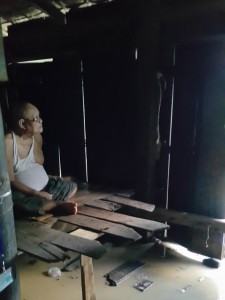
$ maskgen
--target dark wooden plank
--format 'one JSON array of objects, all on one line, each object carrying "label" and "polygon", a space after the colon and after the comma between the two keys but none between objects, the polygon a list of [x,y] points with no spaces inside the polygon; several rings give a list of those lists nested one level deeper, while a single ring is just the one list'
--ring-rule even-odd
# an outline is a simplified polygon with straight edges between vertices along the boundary
[{"label": "dark wooden plank", "polygon": [[152,231],[153,232],[163,230],[169,228],[169,225],[154,221],[139,218],[126,215],[113,212],[105,211],[106,210],[97,209],[85,206],[83,206],[78,210],[78,214],[79,214],[96,217],[97,218],[110,221],[113,222],[122,224],[136,228],[144,229],[148,231]]},{"label": "dark wooden plank", "polygon": [[103,199],[112,202],[114,202],[120,204],[135,208],[141,210],[150,212],[154,211],[155,207],[155,205],[150,204],[139,201],[133,199],[129,199],[125,197],[116,196],[112,195]]},{"label": "dark wooden plank", "polygon": [[40,245],[40,247],[54,256],[58,259],[63,261],[68,258],[70,258],[70,256],[64,251],[60,248],[48,242],[42,242],[38,245]]},{"label": "dark wooden plank", "polygon": [[[68,261],[64,265],[64,267],[60,270],[63,271],[71,271],[80,267],[80,254],[75,254],[77,255],[73,255],[73,257]],[[77,235],[88,238],[89,239],[97,239],[97,238],[102,235],[100,234],[93,235],[93,232],[91,232],[87,230],[81,229],[79,229],[69,234],[76,235]],[[92,233],[91,235],[88,233]],[[80,235],[81,234],[83,235]]]},{"label": "dark wooden plank", "polygon": [[115,203],[114,203],[110,201],[106,201],[98,199],[93,199],[95,200],[89,201],[84,205],[97,208],[99,208],[111,211],[115,211],[119,210],[122,206],[122,205]]},{"label": "dark wooden plank", "polygon": [[135,194],[134,190],[128,190],[124,191],[116,192],[115,195],[117,196],[130,198],[131,197]]},{"label": "dark wooden plank", "polygon": [[158,221],[166,221],[170,223],[182,225],[187,226],[192,228],[196,228],[204,230],[206,230],[209,226],[211,231],[211,229],[216,231],[225,233],[225,220],[223,219],[219,219],[190,213],[171,210],[167,210],[164,208],[156,208],[155,211],[147,215],[151,218]]},{"label": "dark wooden plank", "polygon": [[40,216],[30,217],[29,219],[45,223],[45,222],[48,223],[48,221],[45,221],[55,217],[53,217],[53,214],[45,214]]},{"label": "dark wooden plank", "polygon": [[61,221],[58,219],[52,226],[51,228],[57,230],[64,232],[69,233],[77,229],[78,227],[73,224],[66,223]]},{"label": "dark wooden plank", "polygon": [[41,240],[37,238],[33,237],[27,236],[27,234],[21,231],[16,231],[17,245],[17,249],[35,257],[36,258],[42,260],[46,262],[55,262],[60,260],[55,256],[41,248],[39,244],[40,244]]},{"label": "dark wooden plank", "polygon": [[145,264],[138,261],[135,261],[131,260],[133,261],[128,261],[119,266],[109,273],[105,275],[106,278],[109,283],[109,285],[114,286],[116,286],[127,278],[132,274],[135,272]]},{"label": "dark wooden plank", "polygon": [[69,272],[74,270],[80,267],[80,257],[81,255],[77,253],[74,252],[73,258],[72,256],[71,259],[67,261],[66,262],[61,270],[63,272]]},{"label": "dark wooden plank", "polygon": [[55,233],[51,232],[51,237],[46,240],[54,244],[73,251],[78,252],[87,256],[97,259],[101,257],[106,253],[106,249],[102,246],[100,242],[93,240],[91,240],[77,236],[73,236],[62,232],[58,236],[57,230]]},{"label": "dark wooden plank", "polygon": [[108,197],[112,195],[111,193],[98,192],[90,191],[84,191],[83,193],[79,192],[81,193],[75,197],[75,201],[77,202],[78,206],[84,205],[86,203],[93,200]]},{"label": "dark wooden plank", "polygon": [[23,221],[25,222],[16,222],[16,231],[18,235],[18,240],[21,245],[20,238],[21,234],[26,235],[27,240],[30,240],[30,238],[35,238],[42,242],[46,241],[51,243],[57,246],[77,252],[94,258],[98,258],[102,256],[106,251],[105,247],[102,246],[100,242],[76,236],[73,236],[63,232],[49,228],[48,229],[49,224],[39,224],[39,222],[29,222]]},{"label": "dark wooden plank", "polygon": [[131,228],[128,227],[121,224],[113,223],[108,221],[102,220],[87,216],[83,215],[71,215],[69,216],[60,217],[59,220],[73,224],[79,225],[80,226],[84,228],[91,229],[109,234],[118,236],[136,241],[143,237]]}]

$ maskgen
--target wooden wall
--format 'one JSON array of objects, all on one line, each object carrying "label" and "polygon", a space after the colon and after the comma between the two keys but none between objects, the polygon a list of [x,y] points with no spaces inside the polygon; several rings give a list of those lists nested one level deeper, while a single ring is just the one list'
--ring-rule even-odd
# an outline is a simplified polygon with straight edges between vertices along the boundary
[{"label": "wooden wall", "polygon": [[[95,8],[78,13],[72,10],[68,15],[66,27],[51,23],[47,20],[32,21],[28,24],[19,24],[10,28],[8,37],[5,41],[7,61],[14,63],[10,67],[10,78],[9,93],[13,97],[18,95],[32,100],[39,105],[44,118],[46,149],[49,171],[57,172],[56,164],[57,156],[55,145],[59,144],[62,148],[63,172],[72,174],[85,181],[84,164],[84,144],[82,136],[82,104],[80,62],[84,63],[84,81],[86,106],[89,168],[90,181],[101,184],[134,187],[138,199],[163,206],[168,202],[168,207],[178,210],[185,210],[216,217],[224,216],[223,187],[223,134],[221,126],[223,122],[223,59],[216,70],[214,61],[207,62],[212,58],[210,47],[218,42],[225,31],[224,4],[220,1],[208,4],[192,3],[173,6],[166,3],[162,6],[156,1],[141,0],[138,3],[126,0],[113,3],[100,9]],[[50,65],[20,67],[13,62],[24,59],[35,59],[53,56],[55,62]],[[159,82],[157,76],[160,70],[167,87],[160,102]],[[172,103],[174,104],[173,117],[172,146],[169,145],[169,129]],[[167,171],[169,156],[171,156],[169,199],[167,199]],[[157,144],[158,124],[160,128],[161,141]],[[221,236],[217,254],[221,250],[223,238]],[[205,48],[204,41],[210,42],[210,46]],[[176,49],[176,59],[174,67],[174,49]],[[183,235],[183,227],[177,230]],[[138,60],[134,59],[137,48]],[[206,112],[214,112],[211,116]],[[222,58],[222,52],[217,48]]]},{"label": "wooden wall", "polygon": [[[80,181],[86,181],[85,170],[82,83],[81,79],[83,75],[87,142],[88,175],[90,183],[129,188],[134,188],[136,177],[136,168],[137,104],[137,70],[135,58],[134,35],[131,18],[124,5],[120,6],[120,11],[114,19],[118,9],[117,4],[109,9],[107,7],[101,13],[97,10],[90,10],[87,15],[70,13],[68,17],[68,26],[62,27],[42,20],[32,23],[27,27],[25,23],[11,28],[6,43],[8,61],[13,63],[8,67],[10,79],[10,83],[7,89],[10,101],[19,98],[32,102],[39,107],[44,120],[44,149],[46,158],[45,163],[47,170],[51,173],[58,174],[58,145],[60,146],[63,175],[72,175]],[[26,59],[36,59],[52,57],[54,63],[38,64],[17,64],[16,62]],[[83,65],[83,74],[81,70],[81,61]]]}]

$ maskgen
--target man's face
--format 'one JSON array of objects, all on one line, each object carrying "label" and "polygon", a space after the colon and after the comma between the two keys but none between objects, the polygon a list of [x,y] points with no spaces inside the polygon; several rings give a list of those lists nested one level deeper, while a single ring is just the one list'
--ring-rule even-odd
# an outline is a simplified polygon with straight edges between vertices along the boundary
[{"label": "man's face", "polygon": [[28,104],[25,111],[24,112],[23,116],[25,129],[30,133],[34,134],[43,132],[43,126],[42,124],[43,122],[40,116],[39,110],[34,106],[32,104]]}]

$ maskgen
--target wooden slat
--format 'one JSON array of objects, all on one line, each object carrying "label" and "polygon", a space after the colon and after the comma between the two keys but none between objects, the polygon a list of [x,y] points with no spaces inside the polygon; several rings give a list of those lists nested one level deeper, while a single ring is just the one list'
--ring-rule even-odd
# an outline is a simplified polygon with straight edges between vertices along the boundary
[{"label": "wooden slat", "polygon": [[63,261],[67,258],[70,258],[67,253],[60,248],[48,242],[42,242],[39,244],[41,248],[42,248],[46,251],[53,255],[59,260]]},{"label": "wooden slat", "polygon": [[[102,246],[100,242],[93,240],[91,240],[76,236],[72,236],[66,233],[46,227],[46,224],[43,225],[38,222],[17,222],[16,226],[16,230],[20,247],[18,249],[23,251],[25,245],[26,245],[26,238],[28,242],[32,238],[39,239],[40,243],[46,241],[63,248],[71,250],[94,258],[98,258],[102,256],[107,250]],[[21,234],[26,235],[25,239],[23,239],[23,243],[21,243],[20,238]]]},{"label": "wooden slat", "polygon": [[45,222],[45,220],[46,220],[53,217],[53,214],[47,214],[39,216],[31,217],[31,219],[41,222]]},{"label": "wooden slat", "polygon": [[154,211],[155,207],[155,205],[150,204],[142,202],[133,199],[129,199],[124,197],[115,196],[113,195],[103,199],[105,200],[113,202],[124,205],[135,208],[141,210],[145,211],[150,212]]},{"label": "wooden slat", "polygon": [[31,255],[37,258],[46,262],[55,262],[60,260],[58,259],[57,259],[55,255],[51,254],[47,251],[46,251],[42,248],[41,248],[39,244],[40,244],[41,240],[37,238],[28,236],[26,235],[28,234],[21,231],[16,231],[17,246],[18,250]]},{"label": "wooden slat", "polygon": [[[82,229],[78,229],[70,233],[70,235],[74,235],[84,237],[92,240],[95,239],[96,239],[102,235],[102,233],[97,233]],[[76,254],[78,255],[73,256],[73,258],[72,258],[68,261],[67,262],[62,269],[62,271],[71,271],[75,269],[79,266],[80,258],[80,254]]]},{"label": "wooden slat", "polygon": [[81,195],[77,195],[74,199],[76,203],[77,203],[79,207],[80,206],[90,201],[97,199],[99,199],[111,196],[113,194],[109,193],[98,192],[88,191],[83,192],[85,193],[81,193]]},{"label": "wooden slat", "polygon": [[47,240],[55,245],[57,245],[72,251],[78,252],[87,256],[97,259],[104,255],[106,253],[106,249],[102,246],[100,242],[93,240],[91,240],[77,236],[68,235],[68,234],[61,232],[60,236],[56,231],[53,236],[48,238]]},{"label": "wooden slat", "polygon": [[113,222],[122,224],[136,228],[144,229],[148,231],[152,231],[153,232],[163,230],[169,228],[169,225],[161,223],[154,221],[148,220],[130,216],[108,211],[93,208],[84,206],[78,210],[78,214],[79,214],[96,217],[97,218],[110,221]]},{"label": "wooden slat", "polygon": [[81,255],[77,253],[75,253],[74,251],[73,256],[69,261],[68,259],[61,270],[63,272],[68,272],[73,271],[73,270],[78,268],[79,266],[80,268],[80,257]]},{"label": "wooden slat", "polygon": [[97,239],[103,235],[103,233],[95,232],[87,230],[80,228],[70,233],[70,235],[78,236],[92,240],[96,240]]},{"label": "wooden slat", "polygon": [[78,227],[72,224],[67,223],[63,222],[58,219],[52,226],[51,228],[57,230],[68,233],[72,232],[78,228]]},{"label": "wooden slat", "polygon": [[125,191],[117,192],[115,194],[116,196],[130,198],[131,197],[135,194],[134,190],[129,190]]},{"label": "wooden slat", "polygon": [[136,241],[143,237],[134,230],[133,229],[123,225],[106,221],[83,215],[71,215],[69,216],[60,217],[59,220],[60,220],[81,226],[81,227],[91,229],[109,234],[118,236]]},{"label": "wooden slat", "polygon": [[97,208],[99,208],[111,211],[115,211],[119,210],[122,206],[122,205],[108,201],[98,199],[94,199],[94,200],[89,201],[84,205]]},{"label": "wooden slat", "polygon": [[96,300],[95,292],[94,289],[94,276],[93,267],[92,258],[87,257],[83,255],[81,255],[81,275],[82,293],[82,300]]}]

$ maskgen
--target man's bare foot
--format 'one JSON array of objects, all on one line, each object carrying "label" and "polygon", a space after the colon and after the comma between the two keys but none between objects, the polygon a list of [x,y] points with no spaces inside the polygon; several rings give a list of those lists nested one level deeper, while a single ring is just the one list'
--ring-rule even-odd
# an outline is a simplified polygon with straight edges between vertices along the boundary
[{"label": "man's bare foot", "polygon": [[60,204],[55,208],[56,213],[58,214],[62,214],[75,215],[77,212],[77,203],[69,202],[64,202]]}]

